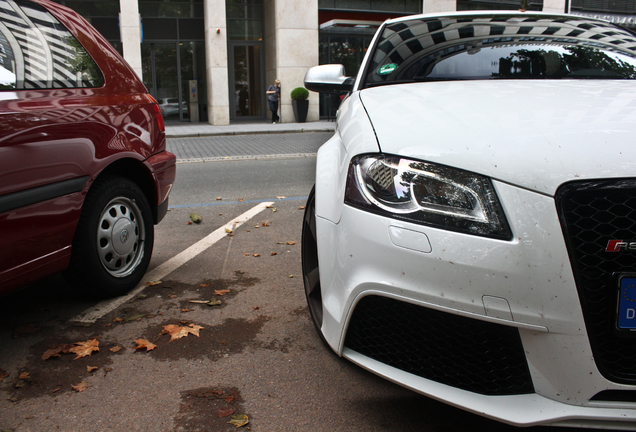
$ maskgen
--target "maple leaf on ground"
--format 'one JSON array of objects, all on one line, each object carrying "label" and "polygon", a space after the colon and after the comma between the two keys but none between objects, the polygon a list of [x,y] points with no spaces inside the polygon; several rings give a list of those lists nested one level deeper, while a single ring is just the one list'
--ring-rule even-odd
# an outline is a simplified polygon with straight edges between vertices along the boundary
[{"label": "maple leaf on ground", "polygon": [[171,324],[172,325],[163,326],[163,330],[159,335],[168,334],[171,336],[170,342],[177,339],[183,338],[189,334],[193,334],[198,337],[199,335],[199,330],[204,328],[194,324],[190,324],[188,327],[175,325]]},{"label": "maple leaf on ground", "polygon": [[231,420],[227,423],[234,425],[237,428],[247,425],[249,422],[248,416],[244,414],[236,414],[231,416]]},{"label": "maple leaf on ground", "polygon": [[78,392],[81,392],[87,389],[87,383],[83,382],[78,383],[80,384],[72,385],[72,388]]},{"label": "maple leaf on ground", "polygon": [[227,417],[234,414],[236,411],[236,409],[232,408],[227,408],[223,409],[224,408],[217,410],[216,416],[219,418]]},{"label": "maple leaf on ground", "polygon": [[80,342],[76,343],[74,347],[70,348],[69,351],[76,354],[75,360],[86,356],[90,356],[94,351],[99,351],[99,342],[95,337],[84,342]]},{"label": "maple leaf on ground", "polygon": [[156,348],[156,345],[152,343],[145,339],[140,339],[133,341],[139,345],[134,348],[137,350],[142,349],[146,349],[146,351],[150,351]]},{"label": "maple leaf on ground", "polygon": [[59,357],[62,355],[60,354],[65,354],[69,352],[69,350],[74,346],[71,344],[60,344],[46,351],[42,356],[42,360],[46,360],[52,357]]}]

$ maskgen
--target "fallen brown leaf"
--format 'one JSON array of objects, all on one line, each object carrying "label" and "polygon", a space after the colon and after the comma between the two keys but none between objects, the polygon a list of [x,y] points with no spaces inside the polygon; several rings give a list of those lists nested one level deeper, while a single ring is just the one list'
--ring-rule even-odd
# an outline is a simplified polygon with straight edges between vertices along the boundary
[{"label": "fallen brown leaf", "polygon": [[120,346],[116,346],[111,348],[108,350],[112,352],[115,353],[121,350],[122,348]]},{"label": "fallen brown leaf", "polygon": [[76,343],[74,347],[70,348],[69,351],[76,354],[75,360],[86,356],[90,356],[95,351],[99,351],[99,342],[95,337],[84,342],[80,342]]},{"label": "fallen brown leaf", "polygon": [[249,256],[252,254],[250,253],[244,253],[245,256]]},{"label": "fallen brown leaf", "polygon": [[231,290],[227,289],[225,290],[214,290],[215,295],[222,296],[231,292],[229,291]]},{"label": "fallen brown leaf", "polygon": [[93,371],[98,369],[98,367],[90,366],[87,365],[86,368],[89,373]]},{"label": "fallen brown leaf", "polygon": [[222,409],[224,408],[217,410],[216,416],[219,418],[227,417],[235,413],[237,409],[229,408]]},{"label": "fallen brown leaf", "polygon": [[199,285],[201,286],[199,287],[205,287],[203,288],[208,287],[212,284],[210,283],[204,283]]},{"label": "fallen brown leaf", "polygon": [[6,370],[0,369],[0,382],[5,378],[9,376],[10,374],[11,373],[4,371]]},{"label": "fallen brown leaf", "polygon": [[277,252],[272,252],[270,255],[270,256],[274,256],[277,255]]},{"label": "fallen brown leaf", "polygon": [[301,206],[300,205],[299,210],[304,210],[305,208],[305,206]]},{"label": "fallen brown leaf", "polygon": [[260,254],[256,253],[257,254],[253,254],[254,257],[260,257]]},{"label": "fallen brown leaf", "polygon": [[249,422],[248,416],[244,414],[235,414],[231,416],[231,420],[227,423],[234,425],[237,428],[247,425]]},{"label": "fallen brown leaf", "polygon": [[81,392],[86,390],[87,388],[87,383],[83,382],[80,382],[80,383],[76,385],[72,385],[72,388],[78,392]]},{"label": "fallen brown leaf", "polygon": [[156,348],[156,345],[152,343],[145,339],[139,339],[134,341],[139,346],[133,347],[137,350],[142,349],[146,349],[146,351],[150,351]]},{"label": "fallen brown leaf", "polygon": [[293,241],[289,241],[285,244],[290,245],[295,245],[295,242]]},{"label": "fallen brown leaf", "polygon": [[59,357],[62,355],[60,354],[65,354],[69,352],[69,350],[74,346],[71,344],[61,344],[59,345],[54,347],[46,351],[42,356],[42,360],[46,360],[52,357]]},{"label": "fallen brown leaf", "polygon": [[261,226],[266,227],[270,225],[270,222],[268,221],[261,223]]},{"label": "fallen brown leaf", "polygon": [[181,312],[185,313],[190,312],[195,310],[193,309],[181,309]]},{"label": "fallen brown leaf", "polygon": [[171,325],[163,326],[163,330],[159,335],[167,334],[171,336],[170,343],[174,340],[179,339],[188,335],[189,334],[193,334],[198,337],[199,335],[199,330],[204,328],[194,324],[190,324],[189,327],[175,325]]},{"label": "fallen brown leaf", "polygon": [[123,322],[123,319],[119,317],[117,317],[112,321],[117,322]]},{"label": "fallen brown leaf", "polygon": [[19,377],[21,379],[25,380],[29,378],[30,373],[28,372],[22,372]]},{"label": "fallen brown leaf", "polygon": [[216,197],[216,200],[222,200],[222,197]]},{"label": "fallen brown leaf", "polygon": [[163,281],[149,281],[144,284],[148,287],[155,286],[163,283],[161,282]]}]

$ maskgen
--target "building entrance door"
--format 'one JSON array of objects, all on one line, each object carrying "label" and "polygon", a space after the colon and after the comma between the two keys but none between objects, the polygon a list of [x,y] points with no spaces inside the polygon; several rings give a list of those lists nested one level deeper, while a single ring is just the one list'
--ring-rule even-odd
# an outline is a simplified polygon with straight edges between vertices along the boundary
[{"label": "building entrance door", "polygon": [[264,74],[265,66],[262,42],[248,41],[229,41],[229,54],[230,116],[230,120],[245,119],[264,119],[266,114],[265,103],[265,95]]}]

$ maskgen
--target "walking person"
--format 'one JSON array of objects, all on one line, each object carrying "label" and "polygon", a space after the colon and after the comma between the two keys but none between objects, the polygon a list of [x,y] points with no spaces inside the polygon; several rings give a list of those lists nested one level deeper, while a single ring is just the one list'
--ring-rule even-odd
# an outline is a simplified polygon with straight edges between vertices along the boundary
[{"label": "walking person", "polygon": [[278,111],[278,107],[280,98],[280,80],[276,79],[274,85],[270,85],[267,91],[267,95],[269,108],[272,112],[272,123],[275,124],[279,121]]}]

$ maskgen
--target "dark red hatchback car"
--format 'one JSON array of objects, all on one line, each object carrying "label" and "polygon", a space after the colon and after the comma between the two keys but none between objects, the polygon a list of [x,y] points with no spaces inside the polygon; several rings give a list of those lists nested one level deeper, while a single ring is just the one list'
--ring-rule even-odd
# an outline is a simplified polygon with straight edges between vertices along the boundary
[{"label": "dark red hatchback car", "polygon": [[85,20],[70,9],[47,0],[0,0],[0,294],[62,270],[69,282],[89,294],[101,297],[119,295],[131,289],[140,281],[148,266],[153,248],[154,226],[166,215],[170,190],[175,179],[176,157],[166,150],[165,128],[159,107],[135,73],[108,42]]}]

